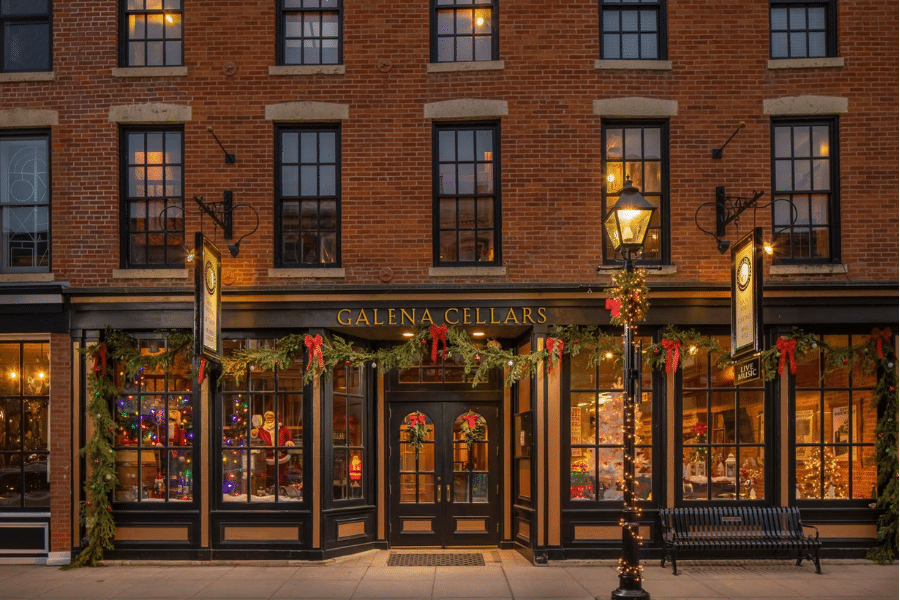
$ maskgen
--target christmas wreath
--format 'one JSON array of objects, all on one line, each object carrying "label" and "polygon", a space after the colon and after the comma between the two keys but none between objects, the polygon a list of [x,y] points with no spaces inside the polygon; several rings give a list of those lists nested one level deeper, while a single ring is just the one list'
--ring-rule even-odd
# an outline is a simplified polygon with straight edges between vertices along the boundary
[{"label": "christmas wreath", "polygon": [[405,418],[406,428],[406,432],[408,436],[408,441],[414,448],[417,460],[419,457],[420,451],[431,430],[426,424],[426,415],[418,411],[411,413]]}]

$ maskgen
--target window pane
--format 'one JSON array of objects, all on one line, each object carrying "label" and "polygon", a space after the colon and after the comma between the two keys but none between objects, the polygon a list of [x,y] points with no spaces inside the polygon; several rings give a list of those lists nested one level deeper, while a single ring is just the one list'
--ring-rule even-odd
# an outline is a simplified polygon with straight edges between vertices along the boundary
[{"label": "window pane", "polygon": [[39,71],[50,70],[50,24],[10,23],[4,25],[3,67],[4,71]]},{"label": "window pane", "polygon": [[771,38],[771,56],[774,58],[786,58],[789,56],[788,51],[788,37],[786,32],[773,32]]},{"label": "window pane", "polygon": [[603,37],[604,42],[603,51],[603,57],[607,59],[617,59],[621,58],[620,51],[620,38],[618,34],[605,34]]}]

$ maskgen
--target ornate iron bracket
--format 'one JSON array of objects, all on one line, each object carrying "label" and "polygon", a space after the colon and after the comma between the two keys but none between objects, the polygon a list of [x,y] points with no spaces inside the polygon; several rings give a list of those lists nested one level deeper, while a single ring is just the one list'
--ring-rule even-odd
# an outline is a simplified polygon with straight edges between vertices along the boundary
[{"label": "ornate iron bracket", "polygon": [[764,191],[759,191],[753,190],[753,197],[727,196],[724,186],[717,186],[716,191],[716,237],[721,238],[725,236],[726,227],[743,213],[746,209],[755,207],[758,201],[765,193]]},{"label": "ornate iron bracket", "polygon": [[203,196],[194,196],[193,199],[205,213],[211,217],[216,224],[222,228],[224,239],[229,240],[233,238],[232,218],[233,202],[233,193],[230,189],[223,192],[223,202],[205,202]]}]

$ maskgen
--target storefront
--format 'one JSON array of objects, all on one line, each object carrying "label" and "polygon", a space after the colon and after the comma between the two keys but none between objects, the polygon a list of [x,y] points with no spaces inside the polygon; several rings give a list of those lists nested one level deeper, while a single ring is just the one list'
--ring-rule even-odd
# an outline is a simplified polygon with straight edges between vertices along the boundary
[{"label": "storefront", "polygon": [[[337,296],[267,293],[224,296],[222,324],[227,375],[215,367],[177,358],[145,369],[132,379],[117,365],[113,420],[115,549],[106,557],[191,559],[322,558],[377,547],[516,547],[536,562],[576,557],[617,557],[621,546],[622,380],[615,347],[622,343],[617,327],[587,328],[610,320],[601,295],[584,290],[515,294],[487,289],[481,292]],[[874,327],[894,326],[896,303],[891,290],[868,288],[863,307],[858,297],[829,298],[827,303],[790,289],[767,290],[765,313],[767,348],[799,328],[820,340],[815,349],[800,353],[796,371],[740,385],[715,348],[728,349],[729,298],[723,290],[671,291],[660,285],[653,293],[650,317],[636,335],[647,350],[636,424],[636,488],[646,557],[659,550],[658,507],[716,504],[800,505],[805,521],[820,527],[828,555],[861,556],[875,541],[875,408],[872,401],[878,373],[850,360],[846,368],[831,368],[825,349],[864,348]],[[99,297],[78,294],[71,297],[72,335],[79,349],[91,347],[114,332],[128,333],[141,357],[161,356],[180,340],[161,329],[189,329],[193,318],[192,296],[173,296],[151,303],[141,296]],[[75,447],[86,445],[94,425],[86,408],[89,375],[101,359],[95,352],[72,356],[82,375],[75,377],[79,422]],[[685,343],[675,363],[661,344],[674,330],[699,341],[694,349]],[[509,365],[478,371],[502,352],[510,354]],[[94,464],[75,462],[88,481]],[[400,369],[394,365],[408,354],[419,358]],[[85,531],[72,527],[75,552]],[[77,502],[89,499],[76,488]],[[472,386],[477,371],[485,380]]]}]

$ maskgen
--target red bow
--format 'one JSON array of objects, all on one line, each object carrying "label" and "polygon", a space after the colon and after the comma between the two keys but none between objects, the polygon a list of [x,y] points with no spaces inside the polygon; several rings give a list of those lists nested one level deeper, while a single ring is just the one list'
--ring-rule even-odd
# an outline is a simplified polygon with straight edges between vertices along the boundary
[{"label": "red bow", "polygon": [[471,429],[475,427],[480,416],[474,414],[472,415],[462,415],[462,419],[466,420],[469,428]]},{"label": "red bow", "polygon": [[417,423],[425,426],[425,414],[408,414],[409,424],[410,427],[416,427]]},{"label": "red bow", "polygon": [[796,343],[795,339],[787,340],[783,338],[779,338],[776,342],[776,348],[781,354],[777,371],[779,375],[783,373],[786,354],[789,359],[790,369],[791,374],[795,374],[797,369],[795,355]]},{"label": "red bow", "polygon": [[614,318],[618,318],[620,314],[622,303],[621,299],[617,298],[608,298],[605,302],[605,309],[611,311],[611,316]]},{"label": "red bow", "polygon": [[880,359],[884,359],[883,346],[883,342],[890,342],[891,332],[890,327],[880,331],[876,328],[873,328],[871,335],[872,339],[876,341],[876,348]]},{"label": "red bow", "polygon": [[551,337],[548,337],[546,343],[548,355],[548,374],[552,373],[554,350],[558,351],[558,360],[561,359],[564,346],[564,340]]},{"label": "red bow", "polygon": [[[95,376],[103,376],[106,374],[107,364],[107,348],[105,344],[101,342],[98,346],[94,353],[94,370]],[[101,370],[101,363],[102,365],[102,373]]]},{"label": "red bow", "polygon": [[666,351],[665,373],[672,373],[677,370],[679,363],[681,342],[678,340],[663,339],[661,344]]},{"label": "red bow", "polygon": [[436,363],[437,357],[438,345],[439,341],[443,342],[443,349],[442,358],[446,357],[447,347],[447,337],[446,339],[447,327],[446,323],[439,326],[432,325],[430,328],[430,334],[433,340],[432,347],[432,355],[431,353],[432,362]]},{"label": "red bow", "polygon": [[318,334],[314,336],[305,335],[304,342],[309,351],[309,363],[307,368],[307,372],[312,367],[314,360],[317,360],[319,370],[324,369],[325,364],[323,355],[322,346],[323,341],[322,336]]},{"label": "red bow", "polygon": [[202,384],[205,374],[205,369],[206,361],[205,357],[200,357],[200,364],[198,374],[198,384]]}]

